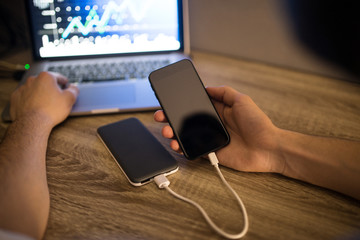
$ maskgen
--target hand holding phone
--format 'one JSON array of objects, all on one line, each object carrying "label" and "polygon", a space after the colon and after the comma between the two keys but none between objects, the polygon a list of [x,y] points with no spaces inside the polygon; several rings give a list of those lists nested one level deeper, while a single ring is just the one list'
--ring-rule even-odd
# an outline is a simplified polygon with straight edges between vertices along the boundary
[{"label": "hand holding phone", "polygon": [[184,154],[189,159],[194,159],[219,149],[223,147],[229,143],[230,138],[204,87],[202,82],[190,60],[183,60],[152,72],[149,77],[151,85],[162,107],[164,112]]}]

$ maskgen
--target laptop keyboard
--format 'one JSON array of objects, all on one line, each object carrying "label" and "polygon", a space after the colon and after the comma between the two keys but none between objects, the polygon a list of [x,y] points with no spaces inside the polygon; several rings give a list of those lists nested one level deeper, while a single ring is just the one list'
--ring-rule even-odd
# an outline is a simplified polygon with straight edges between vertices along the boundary
[{"label": "laptop keyboard", "polygon": [[90,64],[68,65],[58,65],[49,67],[48,71],[56,72],[60,73],[65,76],[69,79],[70,83],[87,83],[103,81],[125,80],[138,79],[147,79],[149,74],[154,70],[166,66],[171,62],[168,60],[152,60],[150,61],[136,61],[126,62],[106,63]]}]

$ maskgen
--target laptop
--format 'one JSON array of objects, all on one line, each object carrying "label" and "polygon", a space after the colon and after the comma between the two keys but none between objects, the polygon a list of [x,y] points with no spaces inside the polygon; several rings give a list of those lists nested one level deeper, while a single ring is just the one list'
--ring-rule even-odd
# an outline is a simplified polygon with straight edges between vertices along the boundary
[{"label": "laptop", "polygon": [[[27,7],[34,62],[24,76],[20,84],[24,83],[29,76],[37,74],[42,71],[58,72],[68,77],[69,81],[78,86],[80,93],[70,115],[84,115],[108,113],[152,110],[160,108],[157,100],[148,80],[149,73],[156,69],[188,57],[190,53],[187,0],[86,0],[82,1],[58,0],[27,0]],[[5,109],[2,116],[4,120],[10,120],[8,110]]]}]

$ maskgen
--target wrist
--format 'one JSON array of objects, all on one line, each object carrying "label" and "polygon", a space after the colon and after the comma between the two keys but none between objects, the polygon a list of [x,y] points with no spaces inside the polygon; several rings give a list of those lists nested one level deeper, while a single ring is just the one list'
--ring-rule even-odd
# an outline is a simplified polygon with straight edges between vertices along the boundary
[{"label": "wrist", "polygon": [[30,111],[25,113],[14,119],[14,122],[20,123],[25,126],[34,130],[46,133],[50,133],[52,129],[56,124],[53,123],[52,119],[48,115],[43,113],[39,111]]},{"label": "wrist", "polygon": [[279,132],[277,136],[277,146],[274,154],[276,157],[278,165],[277,168],[277,173],[281,174],[288,177],[304,180],[304,176],[301,176],[302,174],[305,162],[309,163],[307,160],[311,159],[308,152],[310,141],[306,136],[300,133],[282,129],[279,129]]},{"label": "wrist", "polygon": [[269,159],[272,164],[271,165],[271,172],[278,173],[284,175],[287,168],[286,163],[287,165],[286,156],[284,153],[289,136],[288,137],[289,132],[287,130],[279,129],[281,128],[276,128],[276,130],[273,135],[273,143],[274,143],[270,151],[269,152]]}]

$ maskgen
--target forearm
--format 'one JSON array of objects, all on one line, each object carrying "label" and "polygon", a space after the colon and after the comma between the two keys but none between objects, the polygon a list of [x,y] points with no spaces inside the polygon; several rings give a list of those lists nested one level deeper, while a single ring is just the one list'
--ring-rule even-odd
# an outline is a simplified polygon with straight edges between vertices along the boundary
[{"label": "forearm", "polygon": [[337,191],[346,194],[355,198],[360,199],[360,142],[349,141],[340,139],[330,138],[311,136],[284,130],[280,130],[278,137],[278,149],[276,150],[279,161],[284,163],[282,174],[294,178]]},{"label": "forearm", "polygon": [[46,175],[46,169],[45,160],[47,143],[51,128],[41,117],[35,115],[24,120],[18,120],[11,124],[8,129],[5,137],[0,146],[0,195],[2,196],[0,200],[0,228],[25,234],[35,238],[42,238],[45,231],[49,210],[49,196]]}]

